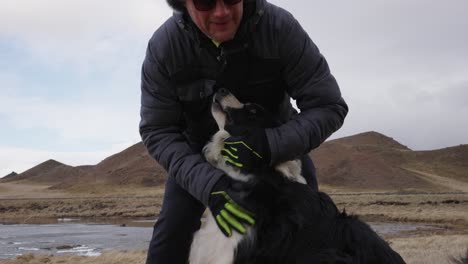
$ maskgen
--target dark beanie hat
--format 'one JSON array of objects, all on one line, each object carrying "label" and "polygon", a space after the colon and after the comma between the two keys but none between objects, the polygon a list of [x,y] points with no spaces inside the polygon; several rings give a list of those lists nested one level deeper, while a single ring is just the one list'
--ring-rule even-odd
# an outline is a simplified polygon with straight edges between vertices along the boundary
[{"label": "dark beanie hat", "polygon": [[170,7],[171,7],[175,10],[179,11],[183,11],[185,8],[184,4],[185,0],[166,0]]}]

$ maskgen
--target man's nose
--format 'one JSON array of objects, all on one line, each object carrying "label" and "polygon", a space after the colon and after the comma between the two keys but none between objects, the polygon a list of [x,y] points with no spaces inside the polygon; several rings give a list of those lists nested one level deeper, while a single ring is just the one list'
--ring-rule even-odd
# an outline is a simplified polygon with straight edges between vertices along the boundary
[{"label": "man's nose", "polygon": [[229,6],[227,6],[224,2],[224,0],[217,0],[216,3],[216,5],[213,11],[213,14],[216,16],[224,16],[228,14],[229,12]]}]

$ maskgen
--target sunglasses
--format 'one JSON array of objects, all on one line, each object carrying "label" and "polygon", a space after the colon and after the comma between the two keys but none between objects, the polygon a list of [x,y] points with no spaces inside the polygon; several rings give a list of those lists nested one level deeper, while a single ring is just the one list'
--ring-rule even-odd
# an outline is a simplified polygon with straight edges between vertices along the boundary
[{"label": "sunglasses", "polygon": [[[197,10],[202,11],[207,11],[211,10],[216,7],[217,0],[193,0],[194,5]],[[225,5],[227,5],[231,6],[236,4],[242,1],[243,0],[223,0]]]}]

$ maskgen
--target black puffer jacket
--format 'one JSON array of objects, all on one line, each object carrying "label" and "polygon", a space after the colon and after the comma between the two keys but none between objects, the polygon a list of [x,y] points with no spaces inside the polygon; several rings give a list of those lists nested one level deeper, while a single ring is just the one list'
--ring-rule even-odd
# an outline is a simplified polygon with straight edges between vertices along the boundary
[{"label": "black puffer jacket", "polygon": [[[210,190],[223,173],[206,162],[201,154],[201,148],[217,129],[210,112],[211,97],[218,87],[226,87],[243,101],[260,103],[277,115],[284,125],[266,131],[271,151],[272,164],[301,156],[317,147],[343,124],[348,108],[341,96],[339,88],[324,58],[303,29],[290,13],[263,0],[244,0],[244,17],[234,40],[224,43],[218,48],[200,32],[186,14],[176,13],[163,24],[150,39],[142,70],[140,134],[149,152],[183,188],[207,205]],[[298,115],[290,103],[290,97],[294,98],[300,111]]]}]

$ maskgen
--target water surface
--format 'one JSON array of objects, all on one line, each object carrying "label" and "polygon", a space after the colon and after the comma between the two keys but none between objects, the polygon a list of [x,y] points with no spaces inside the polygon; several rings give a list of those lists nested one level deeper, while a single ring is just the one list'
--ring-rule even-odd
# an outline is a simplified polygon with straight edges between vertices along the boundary
[{"label": "water surface", "polygon": [[28,253],[41,254],[74,254],[88,256],[98,256],[103,250],[119,250],[146,249],[151,238],[153,228],[147,227],[124,226],[112,224],[84,223],[63,222],[62,223],[50,224],[0,224],[0,259],[8,259],[20,255]]},{"label": "water surface", "polygon": [[[152,227],[154,220],[103,219],[98,220],[80,219],[49,219],[48,221],[40,223],[36,220],[37,223],[31,224],[0,224],[0,259],[9,259],[26,253],[43,254],[53,254],[57,255],[66,254],[73,254],[89,256],[99,256],[103,250],[126,250],[147,249],[152,233]],[[396,234],[400,232],[422,229],[426,229],[437,228],[429,226],[416,224],[388,223],[370,223],[371,227],[378,233],[382,235],[389,234]]]}]

